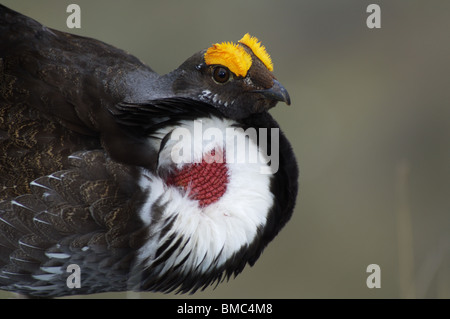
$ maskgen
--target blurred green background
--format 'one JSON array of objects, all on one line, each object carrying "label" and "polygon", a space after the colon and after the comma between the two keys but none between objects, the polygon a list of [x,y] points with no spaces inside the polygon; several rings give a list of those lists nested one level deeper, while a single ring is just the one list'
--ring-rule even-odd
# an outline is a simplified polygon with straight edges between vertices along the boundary
[{"label": "blurred green background", "polygon": [[[271,111],[292,143],[301,169],[298,203],[291,221],[267,249],[254,267],[248,267],[237,278],[193,295],[119,293],[88,296],[83,298],[431,298],[450,298],[450,1],[415,1],[411,0],[369,1],[358,0],[254,1],[130,1],[46,0],[34,1],[0,0],[4,4],[35,19],[51,28],[96,38],[131,52],[160,74],[170,72],[194,53],[217,42],[238,40],[247,32],[259,38],[272,56],[275,75],[291,94],[292,106],[280,105]],[[367,7],[371,2],[381,6],[381,30],[366,27]],[[66,8],[71,2],[81,6],[81,29],[68,29]],[[369,289],[366,285],[368,264],[378,264],[381,268],[381,288]],[[0,292],[0,298],[14,297],[11,293]]]}]

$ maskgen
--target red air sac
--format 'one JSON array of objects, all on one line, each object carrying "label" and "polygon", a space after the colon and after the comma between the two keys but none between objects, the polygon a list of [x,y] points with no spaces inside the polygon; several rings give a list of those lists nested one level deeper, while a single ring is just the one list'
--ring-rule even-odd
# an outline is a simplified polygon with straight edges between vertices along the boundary
[{"label": "red air sac", "polygon": [[[184,165],[181,170],[176,170],[171,174],[167,180],[167,184],[173,186],[177,186],[184,189],[189,194],[189,198],[199,201],[200,207],[204,207],[216,202],[221,198],[226,191],[228,182],[229,181],[228,170],[225,160],[225,156],[216,156],[216,151],[212,150],[210,154],[205,154],[201,163],[193,163]],[[223,152],[218,151],[218,155]]]}]

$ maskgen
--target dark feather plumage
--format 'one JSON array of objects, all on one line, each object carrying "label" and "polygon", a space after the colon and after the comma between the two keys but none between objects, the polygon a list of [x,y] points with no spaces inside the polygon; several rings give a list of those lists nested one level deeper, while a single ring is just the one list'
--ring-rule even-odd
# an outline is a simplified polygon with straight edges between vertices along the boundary
[{"label": "dark feather plumage", "polygon": [[[220,267],[211,266],[202,274],[194,272],[181,275],[175,270],[159,274],[166,260],[186,243],[172,237],[155,251],[157,261],[147,267],[135,261],[138,251],[150,237],[164,238],[173,225],[174,219],[163,220],[164,206],[152,205],[152,218],[164,224],[156,233],[144,225],[138,213],[149,194],[138,185],[141,170],[156,171],[160,149],[149,146],[148,139],[160,139],[155,132],[162,128],[176,126],[183,121],[214,117],[234,120],[242,128],[280,128],[267,112],[277,101],[264,99],[259,90],[252,91],[237,80],[223,91],[222,101],[236,101],[231,108],[200,97],[202,86],[212,91],[216,89],[204,64],[199,68],[204,50],[190,58],[178,69],[162,77],[136,58],[103,42],[50,29],[29,18],[0,5],[0,288],[34,296],[58,296],[127,290],[192,292],[241,272],[247,263],[253,265],[263,250],[290,218],[296,200],[298,171],[293,151],[284,134],[279,132],[280,168],[271,179],[270,189],[275,198],[265,226],[257,229],[255,239],[242,247]],[[66,284],[68,273],[64,271],[70,263],[82,267],[82,288],[70,289]],[[253,69],[249,74],[263,76],[267,70]],[[263,68],[263,63],[257,62],[254,67]]]}]

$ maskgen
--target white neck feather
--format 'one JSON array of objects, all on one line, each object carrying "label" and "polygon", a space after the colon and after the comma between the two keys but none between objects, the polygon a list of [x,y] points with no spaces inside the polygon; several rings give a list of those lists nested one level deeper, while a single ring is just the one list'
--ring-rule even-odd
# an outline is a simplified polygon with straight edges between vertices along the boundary
[{"label": "white neck feather", "polygon": [[[265,226],[268,213],[273,204],[273,195],[270,190],[271,174],[263,173],[268,171],[267,161],[255,142],[241,130],[235,131],[233,136],[226,134],[235,123],[230,120],[214,118],[202,118],[200,122],[186,121],[179,126],[192,134],[198,133],[198,124],[201,123],[201,133],[213,132],[216,128],[222,133],[222,141],[210,137],[198,143],[188,138],[169,140],[161,151],[159,161],[159,170],[166,170],[175,165],[180,168],[188,162],[201,160],[202,156],[217,146],[227,150],[226,157],[229,179],[226,192],[217,202],[201,208],[197,201],[192,199],[182,190],[175,186],[170,186],[160,177],[143,168],[139,183],[142,190],[148,195],[140,213],[140,217],[149,230],[148,240],[139,251],[138,262],[144,263],[144,267],[151,267],[165,252],[156,257],[157,250],[166,245],[165,251],[169,251],[172,245],[180,241],[162,265],[160,271],[161,275],[180,264],[179,271],[185,273],[196,271],[203,273],[213,268],[220,267],[243,247],[251,244],[257,235],[257,230]],[[239,151],[231,152],[231,148],[241,137],[246,143],[246,155]],[[160,131],[161,136],[175,132],[173,126]],[[188,152],[178,153],[180,147],[192,149],[191,158],[186,157]],[[247,154],[258,154],[258,161]],[[150,142],[155,146],[158,141],[154,139]],[[230,152],[234,158],[229,158]]]}]

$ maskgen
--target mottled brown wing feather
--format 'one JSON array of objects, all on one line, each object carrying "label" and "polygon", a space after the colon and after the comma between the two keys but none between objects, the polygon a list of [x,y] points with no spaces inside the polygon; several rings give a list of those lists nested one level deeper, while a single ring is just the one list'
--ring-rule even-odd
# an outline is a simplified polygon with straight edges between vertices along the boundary
[{"label": "mottled brown wing feather", "polygon": [[125,145],[129,138],[117,125],[110,111],[136,88],[124,79],[130,73],[135,72],[147,80],[155,79],[159,76],[135,57],[121,50],[97,40],[70,34],[47,28],[36,21],[0,5],[0,200],[9,199],[22,194],[30,193],[30,182],[35,179],[66,168],[69,155],[77,151],[102,148],[119,149]]},{"label": "mottled brown wing feather", "polygon": [[[101,149],[76,153],[70,157],[70,167],[66,170],[42,177],[31,183],[32,194],[17,197],[10,202],[2,202],[0,210],[0,288],[17,291],[31,295],[47,296],[123,290],[129,287],[127,280],[132,273],[134,257],[139,247],[140,237],[146,235],[140,221],[135,213],[140,205],[140,194],[137,186],[134,182],[133,168],[114,163]],[[82,270],[82,287],[78,289],[71,289],[66,286],[67,275],[66,269],[69,264],[78,264]]]}]

